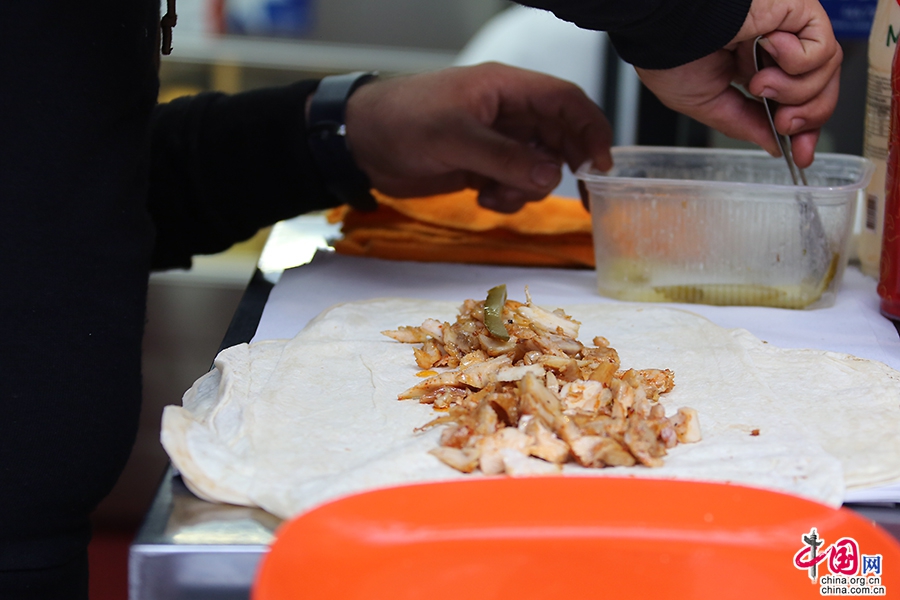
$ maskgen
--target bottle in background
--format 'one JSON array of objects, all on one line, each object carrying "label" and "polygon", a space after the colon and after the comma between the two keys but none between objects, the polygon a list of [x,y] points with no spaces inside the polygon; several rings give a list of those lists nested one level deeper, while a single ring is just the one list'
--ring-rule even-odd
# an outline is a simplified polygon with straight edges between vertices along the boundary
[{"label": "bottle in background", "polygon": [[873,277],[879,277],[879,262],[881,254],[887,161],[891,103],[891,66],[900,31],[900,0],[879,0],[874,18],[869,40],[868,55],[869,59],[863,155],[873,161],[876,169],[866,193],[857,250],[863,272]]},{"label": "bottle in background", "polygon": [[880,259],[880,276],[877,290],[881,299],[880,308],[883,315],[894,320],[900,320],[900,61],[896,52],[893,62],[891,82],[892,87],[890,116],[888,152],[886,167],[886,184],[882,249]]}]

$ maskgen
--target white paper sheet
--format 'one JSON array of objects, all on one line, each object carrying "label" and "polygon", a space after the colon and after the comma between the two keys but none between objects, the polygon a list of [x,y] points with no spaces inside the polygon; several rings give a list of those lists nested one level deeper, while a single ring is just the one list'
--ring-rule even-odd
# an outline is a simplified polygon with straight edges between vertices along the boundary
[{"label": "white paper sheet", "polygon": [[[292,338],[314,317],[327,308],[338,303],[384,297],[401,297],[455,301],[483,297],[489,288],[502,283],[506,284],[511,298],[523,299],[526,284],[535,302],[549,308],[593,302],[617,302],[598,295],[594,271],[481,266],[456,264],[403,262],[345,256],[320,251],[310,264],[286,271],[272,291],[253,340]],[[835,305],[829,308],[808,311],[757,307],[723,307],[694,304],[668,304],[699,314],[724,327],[746,329],[761,339],[784,348],[811,348],[846,353],[882,362],[900,371],[900,338],[893,324],[879,313],[875,282],[853,267],[847,269]],[[900,486],[888,486],[847,493],[846,502],[900,502]]]}]

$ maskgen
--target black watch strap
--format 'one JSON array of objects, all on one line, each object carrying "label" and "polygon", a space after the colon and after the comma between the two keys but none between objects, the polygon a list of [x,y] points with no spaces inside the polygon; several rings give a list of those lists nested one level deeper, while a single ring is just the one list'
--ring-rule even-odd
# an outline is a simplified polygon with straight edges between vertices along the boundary
[{"label": "black watch strap", "polygon": [[318,169],[324,179],[328,191],[344,204],[348,204],[359,210],[369,211],[377,209],[377,203],[370,191],[370,181],[364,172],[356,165],[346,141],[345,113],[347,101],[357,88],[376,77],[376,73],[355,72],[343,75],[329,76],[322,79],[311,101],[307,125],[308,144]]}]

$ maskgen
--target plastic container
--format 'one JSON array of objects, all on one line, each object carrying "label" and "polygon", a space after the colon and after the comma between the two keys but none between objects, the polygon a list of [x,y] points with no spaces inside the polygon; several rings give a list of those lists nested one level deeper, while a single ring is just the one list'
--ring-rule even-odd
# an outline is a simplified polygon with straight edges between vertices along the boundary
[{"label": "plastic container", "polygon": [[[806,173],[810,186],[801,188],[793,185],[785,162],[762,151],[641,147],[613,148],[614,168],[607,174],[584,168],[576,173],[587,189],[592,213],[598,289],[602,295],[629,301],[675,302],[727,305],[754,305],[789,308],[813,308],[831,306],[842,279],[856,204],[872,176],[873,164],[863,157],[820,153]],[[804,248],[798,193],[810,194],[816,205],[833,259],[828,273],[813,273]]]},{"label": "plastic container", "polygon": [[[694,600],[798,600],[820,598],[832,565],[843,566],[846,579],[862,574],[855,587],[896,591],[900,580],[900,546],[888,532],[847,508],[836,509],[792,495],[729,484],[640,478],[558,477],[482,478],[386,488],[337,499],[284,523],[269,551],[262,559],[251,594],[252,600],[368,600],[372,598],[448,600],[642,599]],[[817,554],[825,559],[814,569],[797,566],[795,557],[810,561],[810,550],[803,538],[814,533],[821,543]],[[881,557],[884,567],[865,576],[859,554]],[[845,561],[831,560],[852,538],[856,554]]]}]

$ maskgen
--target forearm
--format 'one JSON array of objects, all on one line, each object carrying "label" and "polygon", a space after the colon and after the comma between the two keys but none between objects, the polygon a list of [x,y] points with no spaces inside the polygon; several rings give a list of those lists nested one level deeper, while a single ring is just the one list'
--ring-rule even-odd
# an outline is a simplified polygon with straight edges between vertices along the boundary
[{"label": "forearm", "polygon": [[620,56],[629,63],[645,69],[665,69],[681,65],[705,56],[726,45],[739,31],[749,10],[751,0],[634,0],[627,2],[612,0],[516,0],[522,4],[552,11],[561,19],[572,22],[585,29],[606,31]]},{"label": "forearm", "polygon": [[157,229],[156,246],[153,259],[154,268],[188,266],[192,255],[222,251],[237,241],[251,237],[259,228],[298,214],[334,205],[313,165],[306,141],[304,108],[306,99],[316,87],[317,81],[304,81],[287,87],[263,89],[234,95],[211,93],[180,99],[156,108],[152,125],[152,160],[149,208]]}]

